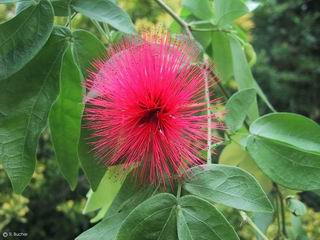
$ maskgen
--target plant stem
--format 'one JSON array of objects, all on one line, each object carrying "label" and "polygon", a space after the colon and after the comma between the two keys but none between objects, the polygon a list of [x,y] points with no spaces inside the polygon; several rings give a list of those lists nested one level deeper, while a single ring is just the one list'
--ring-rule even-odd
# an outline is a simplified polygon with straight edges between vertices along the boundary
[{"label": "plant stem", "polygon": [[96,27],[99,32],[107,41],[109,43],[110,41],[109,37],[101,26],[98,21],[94,20],[92,20],[92,22]]},{"label": "plant stem", "polygon": [[77,14],[76,12],[74,13],[70,16],[70,13],[72,12],[70,12],[67,18],[67,23],[66,21],[65,27],[69,27],[71,30],[71,23],[74,18]]},{"label": "plant stem", "polygon": [[177,194],[176,193],[177,198],[180,198],[181,194],[181,192],[182,186],[180,181],[178,181],[178,185]]},{"label": "plant stem", "polygon": [[263,240],[268,240],[268,239],[264,234],[255,224],[251,219],[245,212],[241,211],[240,210],[240,214],[244,222],[248,223],[255,231]]},{"label": "plant stem", "polygon": [[278,192],[274,191],[275,197],[274,195],[274,200],[276,207],[276,215],[278,216],[276,216],[278,231],[276,239],[279,239],[281,236],[281,227],[280,212],[279,202],[278,200],[277,193]]},{"label": "plant stem", "polygon": [[105,23],[103,23],[103,27],[104,31],[108,36],[110,39],[110,31],[108,25]]},{"label": "plant stem", "polygon": [[186,22],[181,18],[168,6],[161,0],[155,0],[156,3],[172,17],[185,31],[187,35],[188,35],[190,39],[193,39],[193,37],[188,23]]},{"label": "plant stem", "polygon": [[232,31],[231,30],[216,28],[197,28],[191,27],[192,32],[193,31],[202,32],[219,32],[232,33]]},{"label": "plant stem", "polygon": [[279,221],[281,218],[280,224],[281,222],[281,229],[284,236],[287,237],[286,224],[285,210],[284,201],[282,194],[277,184],[275,183],[273,183],[274,188],[276,193],[277,198],[278,197],[280,205],[279,206],[280,210],[279,215],[280,216]]},{"label": "plant stem", "polygon": [[207,149],[207,164],[211,164],[212,162],[211,155],[212,155],[211,151],[212,139],[212,134],[211,127],[212,123],[211,114],[210,97],[209,89],[208,76],[205,76],[205,81],[204,79],[205,87],[205,94],[207,109],[207,118],[208,116],[207,123]]}]

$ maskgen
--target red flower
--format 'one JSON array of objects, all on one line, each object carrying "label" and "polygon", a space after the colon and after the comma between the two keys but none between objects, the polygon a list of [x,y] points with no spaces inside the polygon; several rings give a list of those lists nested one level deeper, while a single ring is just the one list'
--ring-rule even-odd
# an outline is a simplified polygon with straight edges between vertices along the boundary
[{"label": "red flower", "polygon": [[[90,92],[87,97],[87,106],[85,113],[89,128],[93,130],[93,143],[94,149],[100,158],[108,165],[122,164],[126,168],[133,168],[141,181],[153,184],[164,183],[167,177],[172,183],[172,177],[176,175],[181,176],[189,166],[202,164],[199,152],[207,149],[208,127],[208,118],[214,118],[214,114],[208,115],[205,94],[205,79],[208,72],[200,65],[195,65],[198,58],[198,51],[192,42],[181,39],[174,39],[168,34],[145,33],[141,38],[137,37],[128,38],[109,49],[107,59],[103,61],[97,61],[95,65],[98,71],[92,74],[86,85]],[[213,122],[211,128],[218,128],[219,124]],[[215,136],[211,140],[218,140]]]}]

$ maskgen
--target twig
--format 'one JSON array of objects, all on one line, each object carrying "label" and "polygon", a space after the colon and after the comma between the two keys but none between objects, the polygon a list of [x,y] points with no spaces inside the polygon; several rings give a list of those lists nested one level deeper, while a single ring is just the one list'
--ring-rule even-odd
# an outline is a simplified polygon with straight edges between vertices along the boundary
[{"label": "twig", "polygon": [[155,0],[155,2],[171,16],[179,25],[183,28],[190,39],[193,39],[193,37],[188,23],[186,22],[181,18],[168,6],[161,0]]},{"label": "twig", "polygon": [[240,210],[240,214],[244,222],[248,223],[255,231],[256,233],[260,235],[260,237],[264,240],[268,240],[268,239],[264,234],[255,224],[251,219],[245,212],[241,211]]}]

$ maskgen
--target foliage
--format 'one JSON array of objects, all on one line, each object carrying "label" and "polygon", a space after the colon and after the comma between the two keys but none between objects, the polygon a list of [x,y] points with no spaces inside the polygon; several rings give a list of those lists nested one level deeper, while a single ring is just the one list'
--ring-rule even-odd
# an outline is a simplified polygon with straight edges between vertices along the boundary
[{"label": "foliage", "polygon": [[[240,21],[250,12],[246,2],[241,0],[206,0],[200,1],[182,0],[180,14],[176,14],[161,0],[118,4],[111,0],[87,1],[81,0],[67,1],[32,1],[6,0],[1,3],[17,3],[17,14],[0,25],[0,162],[10,180],[14,193],[8,190],[8,183],[4,181],[1,196],[1,229],[16,228],[18,223],[28,221],[33,225],[18,230],[27,232],[32,239],[46,237],[51,234],[52,239],[62,239],[69,229],[74,229],[69,238],[79,235],[76,239],[180,239],[217,239],[262,238],[293,239],[318,238],[317,229],[305,225],[306,219],[313,217],[296,195],[301,191],[316,191],[320,189],[320,126],[312,120],[301,115],[284,112],[276,112],[257,82],[250,68],[255,61],[255,53],[250,42],[250,35]],[[215,65],[214,80],[216,74],[220,79],[217,94],[226,99],[226,132],[221,134],[223,149],[222,153],[217,152],[219,162],[191,168],[185,180],[177,179],[171,189],[138,185],[133,178],[117,166],[106,169],[94,156],[88,143],[88,129],[81,127],[85,93],[83,81],[92,70],[91,61],[104,56],[105,47],[118,41],[120,35],[136,33],[133,23],[145,18],[149,8],[143,9],[143,2],[156,9],[149,18],[152,24],[161,21],[161,15],[168,11],[175,21],[169,27],[174,34],[184,32],[199,45],[204,61],[213,61]],[[257,24],[268,24],[267,28],[256,28],[258,38],[269,34],[269,38],[255,41],[255,45],[266,52],[261,51],[255,72],[259,79],[272,79],[272,83],[292,87],[285,82],[297,79],[291,72],[294,68],[300,80],[311,74],[310,80],[304,82],[313,87],[317,73],[317,56],[306,59],[305,54],[318,53],[316,33],[306,27],[318,21],[320,15],[309,7],[318,5],[313,0],[307,3],[274,1],[260,9],[255,17]],[[289,10],[313,13],[303,18],[302,24],[297,24],[297,33],[307,36],[302,42],[301,35],[291,34],[286,45],[282,40],[285,30],[272,23],[283,22],[287,29],[299,21],[295,17],[283,19],[283,12]],[[50,160],[53,156],[41,156],[51,136],[57,162]],[[317,118],[317,110],[313,110],[317,99],[311,96],[302,103],[311,107],[311,116]],[[87,217],[78,212],[82,209],[92,217],[92,222],[99,222],[88,230]],[[64,219],[63,229],[50,223],[57,218]],[[270,73],[260,62],[275,63]],[[290,110],[304,112],[297,101]],[[65,182],[58,177],[60,173],[75,192],[70,192]],[[84,203],[82,196],[89,187],[88,200]],[[231,97],[226,87],[234,86],[234,93]],[[239,222],[248,224],[250,228],[239,228]],[[269,47],[271,39],[276,39],[274,48]],[[271,92],[271,99],[283,108]],[[297,57],[293,61],[287,61],[288,55]],[[36,219],[49,219],[44,225]],[[50,179],[43,189],[44,177]],[[260,112],[273,112],[261,116]],[[78,29],[80,23],[86,30]],[[262,106],[259,110],[257,96]],[[135,7],[144,11],[135,12]],[[41,211],[32,211],[40,206]],[[128,8],[128,13],[120,7]]]}]

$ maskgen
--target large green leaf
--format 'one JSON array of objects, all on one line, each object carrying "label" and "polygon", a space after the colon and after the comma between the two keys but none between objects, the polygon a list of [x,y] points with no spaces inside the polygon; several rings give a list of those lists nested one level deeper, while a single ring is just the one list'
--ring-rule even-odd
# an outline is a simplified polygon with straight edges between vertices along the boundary
[{"label": "large green leaf", "polygon": [[129,15],[114,3],[112,1],[106,0],[86,1],[88,0],[75,0],[71,5],[73,9],[90,18],[99,21],[109,24],[115,28],[123,32],[132,34],[135,33],[134,27]]},{"label": "large green leaf", "polygon": [[229,130],[235,131],[239,130],[242,126],[245,120],[247,113],[248,112],[250,107],[255,100],[256,98],[256,93],[255,89],[251,88],[247,89],[243,89],[231,96],[226,105],[226,110],[227,112],[225,120],[227,126]]},{"label": "large green leaf", "polygon": [[73,52],[76,59],[76,61],[81,68],[84,77],[86,77],[88,72],[88,71],[92,71],[96,69],[93,69],[92,64],[95,59],[100,59],[104,58],[106,54],[106,50],[103,44],[99,39],[89,32],[84,30],[77,30],[73,32]]},{"label": "large green leaf", "polygon": [[118,233],[117,240],[177,240],[176,225],[176,212],[177,202],[176,197],[172,195],[167,193],[160,193],[142,203],[136,208],[132,211],[122,224]]},{"label": "large green leaf", "polygon": [[[69,14],[70,1],[62,0],[55,0],[51,2],[54,9],[54,12],[55,16],[68,16]],[[70,13],[74,12],[72,11],[74,10],[70,9]]]},{"label": "large green leaf", "polygon": [[250,130],[251,134],[261,138],[267,139],[281,143],[286,145],[290,145],[290,147],[298,149],[302,151],[306,151],[320,154],[320,127],[317,123],[312,120],[301,115],[296,114],[292,113],[272,113],[259,118],[250,126]]},{"label": "large green leaf", "polygon": [[225,83],[232,77],[232,72],[233,68],[232,63],[232,55],[229,41],[228,37],[226,33],[216,31],[211,33],[212,49],[212,57],[216,66],[216,72],[221,80]]},{"label": "large green leaf", "polygon": [[216,20],[217,24],[221,26],[228,24],[230,24],[236,19],[245,14],[249,12],[249,10],[245,4],[240,0],[215,0],[214,2],[215,6]]},{"label": "large green leaf", "polygon": [[84,232],[75,239],[78,240],[91,240],[95,239],[100,240],[115,240],[122,223],[127,216],[129,214],[125,212],[121,212],[107,218],[106,218],[99,223],[95,225],[95,226]]},{"label": "large green leaf", "polygon": [[46,125],[49,111],[59,92],[59,75],[62,57],[68,43],[66,39],[70,37],[69,29],[62,28],[55,28],[50,38],[44,47],[32,61],[27,64],[24,68],[9,78],[0,83],[1,94],[0,95],[0,157],[3,161],[3,165],[11,181],[14,191],[18,193],[22,192],[28,183],[34,171],[36,158],[36,150],[39,136]]},{"label": "large green leaf", "polygon": [[23,11],[15,17],[4,23],[0,24],[0,81],[7,78],[21,69],[35,56],[44,45],[48,39],[52,30],[53,24],[53,9],[49,1],[43,0],[38,5],[32,6]]},{"label": "large green leaf", "polygon": [[[255,81],[252,74],[240,42],[236,39],[232,37],[229,37],[230,45],[231,47],[233,67],[233,74],[236,81],[239,87],[239,89],[255,88],[256,86]],[[257,103],[256,99],[255,99],[249,110],[248,115],[250,121],[254,121],[259,115]]]},{"label": "large green leaf", "polygon": [[[73,43],[72,47],[73,53],[75,60],[80,67],[83,77],[87,77],[88,70],[94,70],[91,65],[94,60],[101,58],[105,55],[106,51],[104,45],[93,35],[89,32],[84,30],[77,30],[73,32]],[[84,120],[82,120],[82,126],[80,139],[79,144],[78,153],[81,164],[82,169],[83,169],[93,191],[97,191],[96,190],[106,170],[106,168],[95,156],[90,147],[88,139],[90,130],[84,127]]]},{"label": "large green leaf", "polygon": [[[248,151],[259,167],[267,176],[277,183],[288,188],[298,190],[315,190],[320,188],[320,155],[302,151],[279,142],[274,141],[254,136],[250,136],[247,143],[247,147]],[[301,129],[302,132],[305,129]]]},{"label": "large green leaf", "polygon": [[82,78],[80,70],[74,61],[70,45],[63,58],[63,62],[60,77],[60,92],[58,97],[52,108],[49,116],[49,120],[52,139],[57,161],[63,175],[68,181],[72,189],[76,189],[79,167],[78,150],[78,146],[80,135],[81,119],[83,108],[83,99],[82,101],[83,92],[81,84]]},{"label": "large green leaf", "polygon": [[[128,175],[126,179],[122,185],[120,190],[110,206],[108,205],[107,214],[102,210],[103,218],[106,214],[106,218],[96,225],[90,229],[79,236],[77,240],[93,239],[110,240],[114,240],[122,223],[132,210],[144,201],[153,195],[157,190],[150,186],[143,186],[136,184],[136,183],[132,176]],[[101,206],[100,201],[96,201],[96,204]],[[107,192],[104,199],[108,199]],[[103,200],[103,196],[101,194],[101,200]]]},{"label": "large green leaf", "polygon": [[186,180],[183,186],[185,190],[193,194],[211,201],[219,203],[239,209],[255,212],[272,212],[273,210],[272,206],[266,195],[259,184],[254,177],[242,169],[235,167],[218,164],[214,164],[212,165],[204,165],[191,168],[190,178]]},{"label": "large green leaf", "polygon": [[276,182],[288,188],[299,190],[314,190],[320,188],[320,127],[316,123],[309,119],[300,115],[289,113],[273,113],[262,117],[256,120],[250,127],[250,131],[251,135],[247,143],[247,148],[251,156],[266,175]]},{"label": "large green leaf", "polygon": [[225,218],[212,204],[205,200],[198,197],[189,195],[178,199],[178,207],[177,228],[178,232],[179,240],[191,240],[195,239],[200,240],[230,240],[239,239],[236,233],[231,225]]},{"label": "large green leaf", "polygon": [[[88,139],[90,135],[90,130],[85,127],[82,127],[81,130],[80,138],[78,148],[78,154],[81,166],[89,183],[92,190],[96,191],[98,187],[100,182],[104,175],[107,169],[95,155],[92,151],[92,149],[90,146]],[[84,126],[84,119],[82,119],[82,126]]]},{"label": "large green leaf", "polygon": [[183,0],[182,2],[182,6],[189,10],[193,15],[200,19],[206,20],[211,19],[214,17],[213,7],[211,2],[208,0],[195,1],[193,0]]}]

